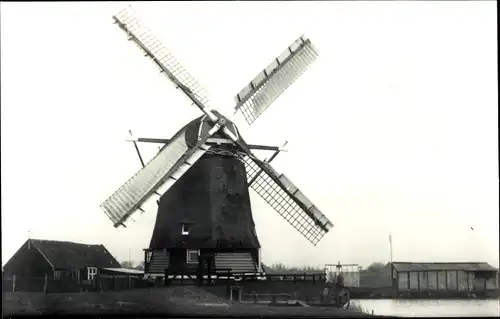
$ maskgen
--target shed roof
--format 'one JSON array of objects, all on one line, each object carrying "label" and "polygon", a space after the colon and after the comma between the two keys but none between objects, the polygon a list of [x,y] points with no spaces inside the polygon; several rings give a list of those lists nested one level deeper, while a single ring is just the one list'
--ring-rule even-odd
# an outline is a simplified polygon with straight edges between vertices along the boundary
[{"label": "shed roof", "polygon": [[131,269],[123,268],[103,268],[101,269],[107,270],[111,272],[126,274],[139,275],[144,274],[144,270]]},{"label": "shed roof", "polygon": [[394,268],[399,272],[433,271],[457,270],[470,271],[489,271],[496,272],[499,270],[485,262],[456,262],[442,263],[428,262],[424,263],[404,262],[393,262]]},{"label": "shed roof", "polygon": [[121,267],[119,263],[109,252],[103,245],[92,245],[63,241],[29,239],[29,241],[48,261],[54,268],[65,269],[82,269],[86,267],[109,268],[119,268]]}]

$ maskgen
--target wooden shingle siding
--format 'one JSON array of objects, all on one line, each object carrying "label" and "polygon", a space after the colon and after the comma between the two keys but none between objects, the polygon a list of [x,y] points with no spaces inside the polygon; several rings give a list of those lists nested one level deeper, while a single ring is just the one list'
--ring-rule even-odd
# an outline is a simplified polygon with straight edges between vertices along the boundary
[{"label": "wooden shingle siding", "polygon": [[154,250],[151,257],[151,261],[147,270],[145,271],[148,273],[161,274],[165,274],[165,269],[169,267],[169,252],[165,250]]},{"label": "wooden shingle siding", "polygon": [[254,273],[257,271],[257,267],[252,256],[250,252],[240,252],[236,253],[217,253],[215,256],[215,265],[217,269],[231,269],[233,273]]}]

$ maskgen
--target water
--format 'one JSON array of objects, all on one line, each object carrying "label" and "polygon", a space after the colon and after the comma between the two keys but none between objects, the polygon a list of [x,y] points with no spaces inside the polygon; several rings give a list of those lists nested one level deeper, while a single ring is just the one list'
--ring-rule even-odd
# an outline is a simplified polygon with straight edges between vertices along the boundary
[{"label": "water", "polygon": [[486,317],[491,316],[496,317],[500,317],[500,300],[390,300],[386,299],[384,300],[352,300],[351,302],[358,305],[370,313],[373,309],[375,315],[390,315],[410,317]]}]

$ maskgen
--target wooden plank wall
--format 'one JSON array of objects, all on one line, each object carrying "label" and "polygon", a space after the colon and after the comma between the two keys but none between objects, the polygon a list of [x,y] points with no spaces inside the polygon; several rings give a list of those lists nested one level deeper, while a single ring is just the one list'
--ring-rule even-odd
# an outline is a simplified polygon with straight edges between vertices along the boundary
[{"label": "wooden plank wall", "polygon": [[465,291],[473,289],[474,279],[474,274],[463,271],[424,271],[420,272],[398,272],[398,286],[399,290],[432,290]]}]

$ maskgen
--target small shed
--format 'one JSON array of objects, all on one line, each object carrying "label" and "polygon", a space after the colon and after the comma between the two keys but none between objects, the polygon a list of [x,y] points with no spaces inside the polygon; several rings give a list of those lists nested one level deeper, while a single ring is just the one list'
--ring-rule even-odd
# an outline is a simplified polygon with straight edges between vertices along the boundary
[{"label": "small shed", "polygon": [[401,291],[408,290],[430,290],[453,291],[468,291],[494,289],[498,288],[498,269],[485,262],[462,262],[436,263],[432,262],[424,263],[402,262],[392,262],[394,287]]},{"label": "small shed", "polygon": [[43,277],[48,274],[50,279],[71,279],[75,281],[90,280],[94,279],[100,269],[109,268],[121,268],[120,264],[103,245],[92,245],[63,241],[28,239],[10,259],[4,266],[4,276],[10,276],[14,275],[17,277]]}]

